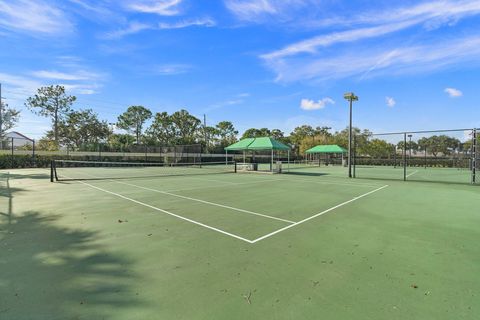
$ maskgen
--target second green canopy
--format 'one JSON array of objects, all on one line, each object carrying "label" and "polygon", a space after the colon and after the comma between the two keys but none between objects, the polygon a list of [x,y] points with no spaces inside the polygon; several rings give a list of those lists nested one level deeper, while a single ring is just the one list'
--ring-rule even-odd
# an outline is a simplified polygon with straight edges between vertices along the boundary
[{"label": "second green canopy", "polygon": [[307,150],[306,153],[345,153],[348,151],[347,150],[337,145],[318,145],[314,147]]}]

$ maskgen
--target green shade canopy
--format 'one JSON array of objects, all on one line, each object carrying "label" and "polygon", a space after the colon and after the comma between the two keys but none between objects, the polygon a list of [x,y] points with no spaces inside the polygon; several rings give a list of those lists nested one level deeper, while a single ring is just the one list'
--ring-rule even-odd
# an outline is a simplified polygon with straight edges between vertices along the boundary
[{"label": "green shade canopy", "polygon": [[231,145],[225,148],[226,151],[250,150],[290,150],[290,147],[272,138],[268,137],[262,137],[258,138],[249,138],[243,139],[238,142]]},{"label": "green shade canopy", "polygon": [[247,139],[243,139],[229,146],[224,148],[225,150],[230,151],[247,150],[247,147],[256,139],[254,138],[245,138]]},{"label": "green shade canopy", "polygon": [[345,153],[348,151],[347,150],[337,145],[318,145],[306,151],[306,153]]}]

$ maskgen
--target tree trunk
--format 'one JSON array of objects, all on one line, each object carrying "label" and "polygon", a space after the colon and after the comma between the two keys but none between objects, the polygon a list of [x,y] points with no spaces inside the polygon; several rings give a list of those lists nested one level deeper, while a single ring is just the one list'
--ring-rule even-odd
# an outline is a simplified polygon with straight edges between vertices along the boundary
[{"label": "tree trunk", "polygon": [[54,122],[54,136],[55,142],[58,146],[58,108],[55,109]]},{"label": "tree trunk", "polygon": [[137,124],[136,131],[136,139],[137,145],[139,145],[140,129],[138,125]]}]

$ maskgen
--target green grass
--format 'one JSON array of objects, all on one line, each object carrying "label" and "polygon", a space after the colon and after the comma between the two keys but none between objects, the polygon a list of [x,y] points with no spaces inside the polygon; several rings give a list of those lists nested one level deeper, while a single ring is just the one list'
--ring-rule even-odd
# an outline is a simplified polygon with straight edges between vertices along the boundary
[{"label": "green grass", "polygon": [[[476,319],[480,311],[480,188],[466,184],[397,181],[388,169],[376,170],[352,180],[345,178],[345,168],[336,167],[291,170],[295,174],[221,174],[153,177],[156,169],[150,169],[142,178],[49,182],[48,171],[39,169],[0,171],[0,319],[340,319]],[[105,176],[105,169],[84,169],[71,174],[76,177]],[[414,177],[422,178],[421,169],[411,168]],[[433,171],[435,177],[446,171]],[[447,172],[444,177],[459,177]]]}]

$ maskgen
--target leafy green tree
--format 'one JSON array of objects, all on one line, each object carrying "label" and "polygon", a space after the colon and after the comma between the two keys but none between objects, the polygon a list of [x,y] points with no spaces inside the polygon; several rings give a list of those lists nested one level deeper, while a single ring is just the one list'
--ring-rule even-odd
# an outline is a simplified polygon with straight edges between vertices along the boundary
[{"label": "leafy green tree", "polygon": [[290,135],[290,139],[292,143],[298,145],[307,137],[314,137],[315,135],[315,130],[312,126],[308,125],[301,125],[303,126],[296,127]]},{"label": "leafy green tree", "polygon": [[20,116],[20,111],[17,110],[12,108],[9,108],[8,104],[4,103],[0,98],[0,116],[0,138],[4,137],[5,132],[16,126],[19,120]]},{"label": "leafy green tree", "polygon": [[369,140],[365,147],[365,150],[367,154],[374,158],[389,158],[396,153],[395,145],[387,142],[387,141],[380,139],[373,139]]},{"label": "leafy green tree", "polygon": [[122,114],[118,117],[117,126],[118,128],[126,130],[126,131],[134,134],[136,138],[136,143],[139,144],[142,136],[143,127],[146,121],[152,117],[152,112],[148,109],[142,106],[130,106],[127,111]]},{"label": "leafy green tree", "polygon": [[[353,126],[352,131],[354,142],[356,149],[357,154],[363,154],[367,153],[366,147],[369,139],[373,134],[368,130],[362,130]],[[349,129],[348,127],[343,130],[335,133],[332,138],[333,144],[336,144],[346,149],[348,148]]]},{"label": "leafy green tree", "polygon": [[219,137],[219,131],[216,127],[208,126],[206,127],[202,127],[203,141],[204,139],[203,143],[205,146],[207,151],[209,151],[215,146],[221,143],[221,139]]},{"label": "leafy green tree", "polygon": [[284,137],[284,132],[279,129],[272,129],[270,133],[270,137],[272,137],[274,139],[278,140],[282,140]]},{"label": "leafy green tree", "polygon": [[186,110],[182,109],[182,110],[176,112],[171,115],[171,120],[173,125],[175,136],[177,143],[182,144],[191,144],[195,143],[201,134],[200,129],[201,125],[201,121]]},{"label": "leafy green tree", "polygon": [[109,135],[107,142],[109,147],[112,151],[122,151],[126,150],[131,146],[135,144],[135,137],[134,137],[129,134],[118,134],[114,133],[114,134]]},{"label": "leafy green tree", "polygon": [[54,136],[55,143],[59,144],[59,134],[58,125],[65,115],[66,115],[70,112],[72,104],[76,101],[76,97],[74,96],[67,95],[64,86],[55,85],[57,86],[40,87],[34,96],[27,99],[25,106],[33,112],[38,115],[50,118],[52,119]]},{"label": "leafy green tree", "polygon": [[60,122],[59,129],[61,140],[63,144],[78,148],[82,146],[87,147],[106,139],[112,133],[106,121],[102,121],[98,119],[98,115],[91,109],[85,109],[87,110],[72,111]]},{"label": "leafy green tree", "polygon": [[249,128],[251,129],[247,129],[242,136],[242,139],[248,138],[267,137],[271,136],[271,131],[267,128],[255,129],[257,128]]},{"label": "leafy green tree", "polygon": [[449,155],[453,152],[458,151],[462,144],[458,139],[450,137],[446,135],[433,135],[435,136],[426,137],[419,139],[418,144],[421,150],[426,150],[425,149],[435,157],[437,157],[440,153],[444,155]]},{"label": "leafy green tree", "polygon": [[238,132],[235,128],[232,122],[228,121],[221,121],[215,127],[217,131],[219,138],[220,142],[219,140],[220,145],[224,147],[236,142],[237,138]]},{"label": "leafy green tree", "polygon": [[49,133],[51,134],[47,133],[47,136],[42,138],[37,142],[36,147],[37,150],[46,151],[57,151],[59,150],[59,146],[56,142],[52,141],[50,135],[53,135],[53,131]]},{"label": "leafy green tree", "polygon": [[167,112],[160,112],[155,114],[153,121],[149,128],[146,130],[146,134],[151,141],[158,142],[164,146],[169,145],[173,145],[175,142],[175,130],[172,118]]},{"label": "leafy green tree", "polygon": [[322,127],[316,127],[314,131],[314,134],[315,136],[320,135],[328,137],[330,137],[333,135],[330,133],[331,127],[324,126]]}]

